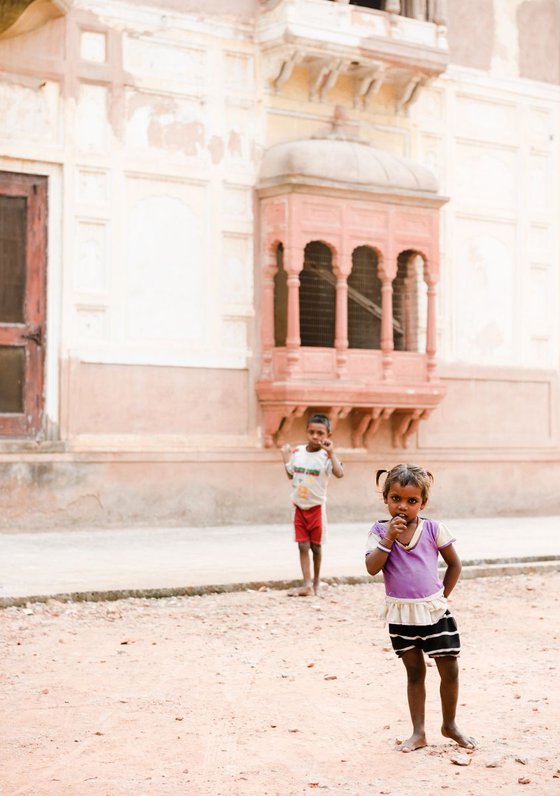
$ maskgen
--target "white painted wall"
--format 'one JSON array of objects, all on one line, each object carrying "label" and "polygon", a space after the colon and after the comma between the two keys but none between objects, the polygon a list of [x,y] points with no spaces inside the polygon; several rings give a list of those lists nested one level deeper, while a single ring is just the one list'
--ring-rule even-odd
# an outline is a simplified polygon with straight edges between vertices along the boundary
[{"label": "white painted wall", "polygon": [[518,366],[557,369],[560,352],[560,323],[554,309],[560,297],[559,217],[560,213],[560,167],[557,142],[560,134],[560,88],[530,81],[495,78],[474,70],[451,67],[446,74],[422,94],[411,115],[418,128],[418,157],[438,174],[442,192],[452,198],[442,213],[442,277],[440,293],[440,356],[444,361],[497,366]]}]

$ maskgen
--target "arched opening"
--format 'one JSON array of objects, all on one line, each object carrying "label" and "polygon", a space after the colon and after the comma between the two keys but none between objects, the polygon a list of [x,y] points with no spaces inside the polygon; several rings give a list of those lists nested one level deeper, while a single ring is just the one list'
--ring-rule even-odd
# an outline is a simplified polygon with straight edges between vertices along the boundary
[{"label": "arched opening", "polygon": [[287,329],[287,310],[288,298],[287,275],[283,265],[283,258],[284,248],[282,243],[279,243],[276,249],[276,262],[277,268],[274,278],[274,343],[276,347],[282,347],[286,345]]},{"label": "arched opening", "polygon": [[393,284],[393,318],[394,346],[395,350],[419,352],[425,350],[426,338],[427,296],[427,288],[423,277],[424,267],[424,261],[421,255],[414,251],[404,251],[399,255],[397,274]]},{"label": "arched opening", "polygon": [[332,270],[332,255],[328,246],[320,241],[314,241],[307,244],[304,255],[304,265],[300,275],[299,303],[300,317],[300,337],[302,346],[321,347],[334,347],[335,327],[336,279]]},{"label": "arched opening", "polygon": [[376,252],[368,246],[359,246],[352,252],[352,270],[348,280],[348,331],[349,349],[379,349],[381,337],[381,282],[377,274],[378,260]]}]

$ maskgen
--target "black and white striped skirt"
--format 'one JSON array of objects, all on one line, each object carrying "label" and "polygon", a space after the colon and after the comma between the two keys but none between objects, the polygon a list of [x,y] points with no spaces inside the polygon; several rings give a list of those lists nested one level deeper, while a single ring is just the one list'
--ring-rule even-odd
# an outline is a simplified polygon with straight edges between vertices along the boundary
[{"label": "black and white striped skirt", "polygon": [[389,623],[388,627],[392,645],[399,658],[407,651],[416,648],[420,649],[430,657],[447,656],[457,657],[460,653],[460,639],[456,622],[448,609],[438,622],[432,625],[405,625]]}]

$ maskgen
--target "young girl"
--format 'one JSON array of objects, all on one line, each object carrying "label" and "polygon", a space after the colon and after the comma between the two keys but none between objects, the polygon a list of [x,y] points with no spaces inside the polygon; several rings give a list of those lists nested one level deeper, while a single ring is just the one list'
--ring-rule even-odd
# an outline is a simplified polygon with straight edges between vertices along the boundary
[{"label": "young girl", "polygon": [[[461,562],[453,546],[454,539],[444,524],[418,516],[427,502],[433,476],[419,466],[400,464],[389,470],[378,470],[376,476],[377,486],[383,473],[387,473],[383,488],[383,497],[392,519],[374,523],[369,535],[366,556],[366,569],[371,576],[383,571],[386,594],[385,617],[394,650],[405,666],[407,674],[407,694],[413,729],[412,736],[395,747],[400,751],[409,752],[426,746],[425,725],[425,683],[426,669],[424,653],[435,659],[441,680],[440,691],[443,717],[442,734],[466,748],[475,748],[475,741],[461,732],[455,722],[458,693],[458,657],[460,650],[460,641],[456,623],[448,608],[447,599],[459,579]],[[442,555],[447,567],[442,583],[437,571],[438,553]]]}]

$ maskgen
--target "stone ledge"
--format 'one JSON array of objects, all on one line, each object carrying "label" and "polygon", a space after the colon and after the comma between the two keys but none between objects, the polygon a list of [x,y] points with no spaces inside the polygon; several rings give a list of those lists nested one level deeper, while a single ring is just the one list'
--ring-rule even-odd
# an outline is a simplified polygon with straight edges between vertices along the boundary
[{"label": "stone ledge", "polygon": [[[257,591],[284,590],[302,585],[300,580],[290,580],[268,581],[264,580],[251,582],[187,587],[175,587],[156,589],[122,589],[76,592],[18,597],[0,597],[0,609],[12,607],[23,607],[36,603],[43,603],[51,600],[63,603],[114,601],[126,599],[161,599],[175,597],[190,597],[246,591]],[[539,559],[506,559],[492,563],[464,563],[461,576],[465,580],[481,577],[492,577],[553,572],[560,571],[560,557],[549,556]],[[332,586],[343,585],[355,585],[382,582],[382,576],[379,574],[373,577],[367,575],[324,578],[324,582]]]}]

